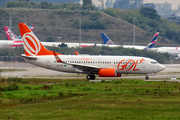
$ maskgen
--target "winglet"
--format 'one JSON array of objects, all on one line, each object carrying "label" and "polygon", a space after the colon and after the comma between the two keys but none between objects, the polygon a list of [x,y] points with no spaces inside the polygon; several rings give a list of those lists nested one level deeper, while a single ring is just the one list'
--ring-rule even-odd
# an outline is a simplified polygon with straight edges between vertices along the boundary
[{"label": "winglet", "polygon": [[59,63],[63,63],[63,62],[55,52],[56,51],[52,51],[57,62]]},{"label": "winglet", "polygon": [[79,54],[76,50],[75,53],[76,55],[80,55]]},{"label": "winglet", "polygon": [[101,33],[101,36],[103,41],[105,45],[115,45],[105,33]]}]

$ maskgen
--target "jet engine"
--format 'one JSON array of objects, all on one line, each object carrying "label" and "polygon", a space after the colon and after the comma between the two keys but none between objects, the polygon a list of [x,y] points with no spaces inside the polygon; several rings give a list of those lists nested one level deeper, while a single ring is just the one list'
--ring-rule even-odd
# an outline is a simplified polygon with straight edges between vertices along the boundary
[{"label": "jet engine", "polygon": [[100,69],[99,72],[99,76],[102,77],[121,77],[121,74],[117,74],[117,70],[114,68],[103,68],[105,69]]},{"label": "jet engine", "polygon": [[178,54],[178,59],[180,59],[180,54]]}]

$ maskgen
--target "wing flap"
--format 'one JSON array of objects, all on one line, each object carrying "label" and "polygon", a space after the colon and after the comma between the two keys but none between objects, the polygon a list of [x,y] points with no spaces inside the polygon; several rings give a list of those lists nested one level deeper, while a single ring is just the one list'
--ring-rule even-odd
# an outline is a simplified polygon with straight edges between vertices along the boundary
[{"label": "wing flap", "polygon": [[61,59],[59,57],[55,52],[54,50],[53,53],[57,63],[64,63],[68,65],[71,65],[75,68],[77,68],[83,71],[97,71],[101,68],[100,67],[96,66],[81,64],[75,63],[69,63],[65,62]]}]

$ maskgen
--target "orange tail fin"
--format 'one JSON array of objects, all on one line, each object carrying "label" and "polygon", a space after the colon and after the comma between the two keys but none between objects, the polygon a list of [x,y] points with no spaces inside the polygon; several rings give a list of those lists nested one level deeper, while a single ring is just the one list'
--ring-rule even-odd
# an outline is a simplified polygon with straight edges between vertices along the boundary
[{"label": "orange tail fin", "polygon": [[75,53],[76,55],[80,55],[79,54],[76,50]]},{"label": "orange tail fin", "polygon": [[[34,56],[49,55],[54,55],[53,52],[45,48],[39,40],[35,35],[28,27],[25,23],[20,23],[18,24],[19,26],[20,32],[23,42],[23,44],[26,56]],[[57,54],[60,55],[62,54]]]}]

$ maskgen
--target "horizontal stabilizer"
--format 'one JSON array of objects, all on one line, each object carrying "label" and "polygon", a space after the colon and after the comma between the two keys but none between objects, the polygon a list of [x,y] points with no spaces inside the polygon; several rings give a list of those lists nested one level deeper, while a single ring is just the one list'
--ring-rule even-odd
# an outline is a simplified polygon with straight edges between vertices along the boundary
[{"label": "horizontal stabilizer", "polygon": [[24,54],[22,54],[21,57],[25,59],[37,60],[35,59],[38,59],[34,56],[27,56]]}]

